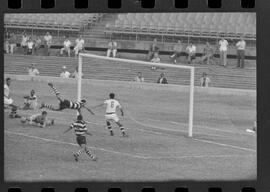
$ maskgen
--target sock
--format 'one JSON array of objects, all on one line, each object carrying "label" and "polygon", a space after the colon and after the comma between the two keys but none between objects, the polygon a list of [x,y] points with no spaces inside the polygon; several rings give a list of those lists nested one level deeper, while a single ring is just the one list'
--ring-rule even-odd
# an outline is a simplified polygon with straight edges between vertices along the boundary
[{"label": "sock", "polygon": [[108,128],[111,133],[112,131],[112,127],[110,123],[111,122],[107,122],[107,128]]},{"label": "sock", "polygon": [[120,126],[120,129],[123,134],[125,133],[124,127],[122,126]]},{"label": "sock", "polygon": [[74,154],[77,156],[78,158],[82,152],[82,150],[80,150]]},{"label": "sock", "polygon": [[54,109],[53,105],[49,104],[44,104],[43,107],[53,110],[54,110]]},{"label": "sock", "polygon": [[96,158],[95,157],[95,156],[91,154],[91,152],[87,149],[85,149],[86,154],[92,159]]},{"label": "sock", "polygon": [[52,88],[54,93],[56,94],[54,95],[58,95],[56,96],[60,95],[60,93],[56,88],[52,86],[51,88]]}]

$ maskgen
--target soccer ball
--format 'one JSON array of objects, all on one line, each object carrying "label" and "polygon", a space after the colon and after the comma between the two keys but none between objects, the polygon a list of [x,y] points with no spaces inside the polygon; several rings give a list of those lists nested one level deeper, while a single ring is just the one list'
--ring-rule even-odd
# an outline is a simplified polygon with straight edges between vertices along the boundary
[{"label": "soccer ball", "polygon": [[25,117],[21,117],[21,123],[26,123],[26,121],[27,121]]}]

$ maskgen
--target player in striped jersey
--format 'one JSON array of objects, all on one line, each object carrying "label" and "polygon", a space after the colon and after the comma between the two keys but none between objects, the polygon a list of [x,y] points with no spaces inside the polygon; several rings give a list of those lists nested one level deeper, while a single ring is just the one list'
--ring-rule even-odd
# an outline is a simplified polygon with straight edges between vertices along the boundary
[{"label": "player in striped jersey", "polygon": [[110,132],[110,135],[113,136],[114,134],[112,128],[111,122],[115,122],[119,127],[122,133],[122,136],[126,137],[128,136],[125,131],[123,126],[120,122],[119,118],[116,113],[116,111],[118,108],[121,112],[122,118],[124,115],[124,113],[122,108],[119,102],[115,99],[114,100],[115,96],[114,92],[109,94],[109,99],[105,100],[104,103],[101,104],[94,107],[94,108],[101,107],[104,105],[106,105],[106,109],[105,120],[108,128]]},{"label": "player in striped jersey", "polygon": [[86,136],[86,134],[91,136],[92,134],[88,132],[86,125],[86,123],[83,119],[83,117],[81,114],[77,116],[77,121],[73,122],[67,130],[62,133],[65,133],[71,130],[72,129],[74,129],[76,136],[76,140],[81,149],[77,152],[73,154],[75,158],[75,161],[78,161],[78,159],[81,153],[84,152],[94,161],[98,160],[97,159],[97,157],[91,154],[91,153],[87,146],[86,139],[85,134]]},{"label": "player in striped jersey", "polygon": [[55,94],[57,98],[60,102],[58,107],[54,107],[53,105],[42,103],[40,108],[47,108],[51,110],[58,111],[62,111],[64,109],[74,109],[79,111],[79,114],[82,107],[86,109],[93,115],[94,115],[93,111],[88,108],[85,106],[86,102],[86,100],[83,100],[75,102],[69,100],[63,99],[58,90],[54,87],[52,83],[48,83],[49,86],[51,87]]},{"label": "player in striped jersey", "polygon": [[36,114],[32,115],[29,117],[21,117],[21,122],[23,123],[27,123],[31,125],[34,123],[36,125],[45,128],[43,127],[54,125],[54,119],[52,119],[48,120],[47,116],[47,112],[45,111],[44,111],[40,114]]}]

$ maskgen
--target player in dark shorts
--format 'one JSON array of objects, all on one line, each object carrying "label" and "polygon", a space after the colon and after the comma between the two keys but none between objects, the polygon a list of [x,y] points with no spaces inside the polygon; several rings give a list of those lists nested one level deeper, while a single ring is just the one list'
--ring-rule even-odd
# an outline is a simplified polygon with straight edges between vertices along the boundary
[{"label": "player in dark shorts", "polygon": [[93,116],[94,114],[94,112],[87,107],[85,106],[86,102],[86,100],[83,100],[75,102],[65,99],[63,99],[58,90],[54,87],[52,83],[48,83],[49,86],[51,87],[55,94],[58,100],[60,101],[59,106],[55,107],[53,105],[42,103],[40,109],[43,108],[47,108],[54,111],[61,111],[65,109],[74,109],[79,111],[80,114],[81,107],[87,109]]},{"label": "player in dark shorts", "polygon": [[71,130],[72,129],[74,129],[76,135],[76,139],[77,143],[80,147],[80,150],[77,152],[73,154],[76,162],[78,159],[81,153],[84,152],[94,161],[98,160],[97,159],[97,157],[91,154],[91,153],[87,146],[86,138],[86,134],[91,136],[92,134],[88,132],[86,125],[86,123],[83,119],[83,117],[81,114],[77,116],[77,120],[70,125],[69,129],[68,129],[62,133],[65,133]]}]

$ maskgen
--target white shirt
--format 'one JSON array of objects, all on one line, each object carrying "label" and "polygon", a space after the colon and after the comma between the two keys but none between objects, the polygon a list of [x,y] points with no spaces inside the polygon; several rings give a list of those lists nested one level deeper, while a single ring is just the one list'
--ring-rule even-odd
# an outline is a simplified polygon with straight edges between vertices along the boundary
[{"label": "white shirt", "polygon": [[113,99],[107,99],[109,100],[105,100],[104,103],[104,104],[108,105],[106,107],[106,113],[116,113],[116,111],[117,107],[121,108],[121,106],[119,102],[117,100]]},{"label": "white shirt", "polygon": [[28,37],[27,36],[23,36],[22,39],[21,45],[24,46],[28,45],[27,44]]},{"label": "white shirt", "polygon": [[134,80],[134,81],[139,82],[144,82],[144,78],[142,76],[141,78],[137,76],[136,76]]},{"label": "white shirt", "polygon": [[45,34],[44,39],[46,42],[47,43],[51,43],[52,39],[52,36],[50,35],[46,35]]},{"label": "white shirt", "polygon": [[63,43],[65,48],[70,48],[71,44],[72,43],[68,40],[65,40],[64,43]]},{"label": "white shirt", "polygon": [[243,40],[244,41],[238,41],[236,45],[236,46],[238,50],[245,50],[246,44],[247,43]]},{"label": "white shirt", "polygon": [[8,98],[9,98],[10,90],[8,85],[6,84],[4,84],[4,96]]},{"label": "white shirt", "polygon": [[85,41],[82,39],[76,39],[76,46],[79,48],[83,48]]},{"label": "white shirt", "polygon": [[151,62],[156,63],[160,63],[160,58],[158,57],[155,58],[155,56],[151,61]]},{"label": "white shirt", "polygon": [[196,53],[196,48],[193,44],[192,46],[187,46],[187,49],[188,53]]},{"label": "white shirt", "polygon": [[29,41],[27,44],[27,45],[29,49],[33,49],[33,45],[34,45],[33,41]]},{"label": "white shirt", "polygon": [[[205,87],[209,87],[209,84],[211,81],[209,77],[201,77],[200,82],[200,86]],[[202,84],[204,83],[204,85]],[[204,82],[204,81],[205,81],[206,82]]]},{"label": "white shirt", "polygon": [[228,47],[228,41],[224,39],[225,40],[220,40],[219,43],[220,47],[219,48],[220,51],[227,51]]},{"label": "white shirt", "polygon": [[60,77],[65,78],[69,78],[70,77],[70,73],[67,71],[63,72],[60,74]]},{"label": "white shirt", "polygon": [[38,69],[34,68],[35,69],[29,68],[28,73],[30,76],[35,76],[39,75],[39,73]]}]

